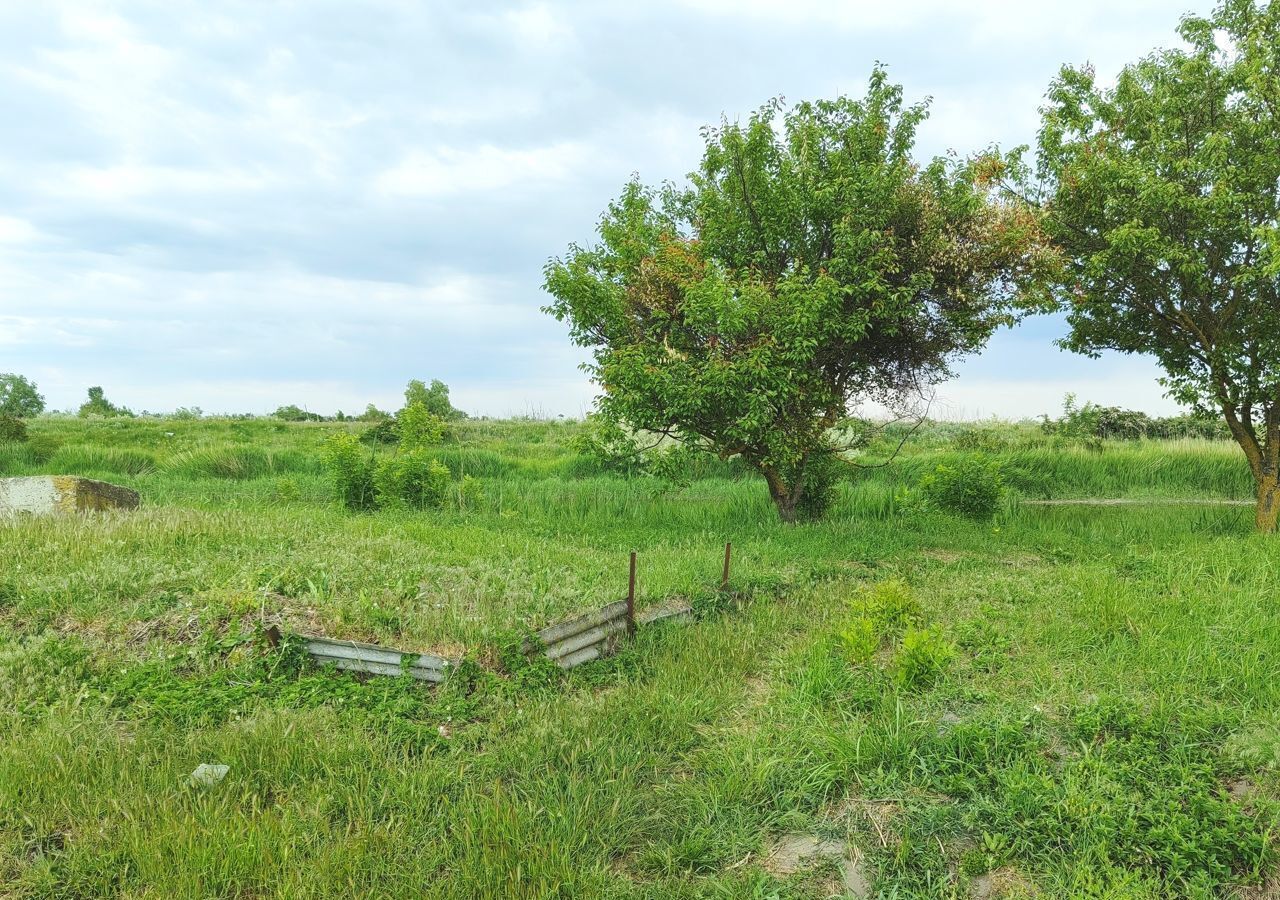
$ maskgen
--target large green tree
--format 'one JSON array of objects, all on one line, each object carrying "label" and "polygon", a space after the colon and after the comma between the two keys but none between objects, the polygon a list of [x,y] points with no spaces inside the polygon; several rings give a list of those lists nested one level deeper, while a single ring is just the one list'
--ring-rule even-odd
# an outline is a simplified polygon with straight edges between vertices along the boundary
[{"label": "large green tree", "polygon": [[858,401],[875,400],[892,405],[944,378],[955,356],[979,349],[997,326],[1014,320],[1017,308],[1033,299],[1042,252],[1034,220],[1022,207],[994,200],[976,166],[942,158],[920,167],[911,156],[917,128],[927,113],[925,105],[904,105],[901,90],[876,69],[865,97],[802,103],[789,110],[771,101],[743,124],[726,122],[704,131],[704,159],[686,186],[651,189],[634,179],[601,218],[598,242],[551,261],[545,271],[550,313],[569,324],[572,338],[595,353],[590,370],[604,391],[598,403],[605,418],[698,445],[726,457],[738,455],[763,474],[782,520],[793,521],[807,509],[820,509],[821,474],[840,447],[832,432]]},{"label": "large green tree", "polygon": [[1226,0],[1210,17],[1185,17],[1179,31],[1188,46],[1154,53],[1124,69],[1114,87],[1099,86],[1091,68],[1064,68],[1052,86],[1039,139],[1039,160],[1050,191],[1044,207],[1046,227],[1065,253],[1063,297],[1071,330],[1063,345],[1093,356],[1104,350],[1155,355],[1163,367],[1171,397],[1223,416],[1248,460],[1257,485],[1257,527],[1274,532],[1280,507],[1280,164],[1280,5],[1260,6],[1253,0]]},{"label": "large green tree", "polygon": [[45,408],[45,399],[38,391],[37,386],[24,376],[12,373],[0,373],[0,416],[15,418],[24,418],[38,416]]},{"label": "large green tree", "polygon": [[436,417],[447,421],[467,418],[467,414],[453,406],[450,400],[449,387],[439,379],[433,379],[429,387],[420,380],[409,381],[405,391],[405,408],[419,404]]}]

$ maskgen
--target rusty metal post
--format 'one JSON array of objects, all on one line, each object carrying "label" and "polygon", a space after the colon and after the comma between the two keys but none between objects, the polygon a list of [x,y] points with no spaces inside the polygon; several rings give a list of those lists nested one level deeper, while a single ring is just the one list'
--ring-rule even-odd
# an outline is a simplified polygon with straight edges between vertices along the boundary
[{"label": "rusty metal post", "polygon": [[634,635],[636,628],[635,603],[636,583],[636,566],[637,554],[633,550],[630,554],[629,583],[627,598],[627,629],[629,634]]},{"label": "rusty metal post", "polygon": [[731,542],[727,542],[725,546],[724,560],[721,587],[721,589],[727,591],[729,585],[731,554]]}]

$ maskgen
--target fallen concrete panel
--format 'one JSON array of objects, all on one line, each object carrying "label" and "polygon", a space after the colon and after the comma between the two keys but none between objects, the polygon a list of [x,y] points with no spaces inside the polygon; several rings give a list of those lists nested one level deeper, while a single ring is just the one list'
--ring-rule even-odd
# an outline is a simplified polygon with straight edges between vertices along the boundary
[{"label": "fallen concrete panel", "polygon": [[109,483],[73,476],[31,476],[0,479],[0,516],[23,514],[44,516],[82,512],[137,509],[140,501],[139,494],[133,490]]}]

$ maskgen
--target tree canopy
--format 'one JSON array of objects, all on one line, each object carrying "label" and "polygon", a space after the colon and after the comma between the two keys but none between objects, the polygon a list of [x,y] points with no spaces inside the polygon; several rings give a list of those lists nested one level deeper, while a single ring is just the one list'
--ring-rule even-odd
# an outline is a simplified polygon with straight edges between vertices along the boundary
[{"label": "tree canopy", "polygon": [[1071,328],[1064,346],[1093,356],[1104,350],[1153,354],[1166,372],[1165,384],[1178,401],[1222,415],[1245,453],[1258,485],[1257,525],[1274,531],[1280,503],[1276,480],[1280,463],[1280,5],[1259,5],[1253,0],[1227,0],[1209,17],[1185,17],[1179,32],[1189,47],[1157,52],[1125,68],[1113,88],[1099,86],[1092,68],[1064,68],[1052,86],[1039,139],[1039,170],[1049,186],[1044,225],[1063,252],[1061,295]]},{"label": "tree canopy", "polygon": [[38,391],[37,386],[25,376],[13,373],[0,373],[0,416],[15,418],[27,418],[37,416],[45,410],[45,399]]},{"label": "tree canopy", "polygon": [[414,379],[409,382],[405,391],[405,408],[419,404],[434,416],[446,421],[456,420],[468,417],[466,413],[456,408],[451,404],[448,385],[438,379],[433,379],[429,387],[423,381]]},{"label": "tree canopy", "polygon": [[896,406],[945,377],[956,356],[980,348],[996,327],[1013,322],[1022,308],[1041,301],[1039,271],[1049,253],[1027,208],[995,198],[978,163],[938,158],[922,167],[911,158],[918,125],[927,117],[927,105],[904,105],[902,90],[876,68],[865,97],[801,103],[788,110],[777,100],[766,104],[744,124],[726,121],[704,131],[704,158],[685,186],[654,189],[634,178],[601,218],[597,244],[575,246],[545,267],[545,287],[553,299],[546,310],[569,326],[572,339],[594,351],[590,372],[601,386],[600,412],[614,421],[702,446],[725,457],[738,455],[762,473],[784,521],[821,508],[832,457],[840,448],[831,431],[863,400]]},{"label": "tree canopy", "polygon": [[107,417],[133,417],[133,412],[127,408],[115,405],[105,397],[104,389],[100,386],[93,386],[88,389],[86,402],[79,407],[78,413],[80,417],[98,416]]}]

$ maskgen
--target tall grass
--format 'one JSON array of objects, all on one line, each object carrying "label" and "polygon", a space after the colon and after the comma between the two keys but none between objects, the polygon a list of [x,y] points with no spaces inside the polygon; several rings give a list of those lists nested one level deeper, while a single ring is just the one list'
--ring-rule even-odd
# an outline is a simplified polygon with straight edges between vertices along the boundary
[{"label": "tall grass", "polygon": [[[348,513],[336,506],[314,461],[325,436],[348,425],[139,421],[119,425],[37,420],[32,432],[65,442],[63,461],[86,467],[153,461],[127,479],[147,500],[133,515],[0,521],[0,894],[24,900],[51,897],[825,897],[841,892],[833,864],[787,875],[766,861],[780,833],[802,832],[849,848],[882,898],[978,897],[994,883],[1013,896],[1209,899],[1274,878],[1280,820],[1280,672],[1274,646],[1280,627],[1280,564],[1273,542],[1251,533],[1249,509],[1009,506],[984,526],[897,504],[898,490],[959,455],[954,430],[922,436],[892,467],[854,474],[822,523],[781,527],[760,479],[712,464],[685,484],[599,473],[575,455],[572,423],[465,422],[436,458],[485,482],[479,509]],[[1249,496],[1248,473],[1227,444],[1172,442],[1079,446],[1022,441],[1017,430],[994,454],[1022,496]],[[694,602],[697,622],[644,629],[618,655],[559,676],[526,669],[509,650],[530,629],[623,596],[629,550],[639,551],[639,606],[680,598]],[[314,631],[401,647],[471,655],[443,688],[325,672],[258,637],[260,623],[276,621],[288,632]],[[914,599],[899,628],[873,633],[875,653],[852,660],[841,637],[864,611],[867,587],[888,578],[907,584]],[[938,681],[911,685],[900,679],[908,629],[936,636]],[[200,761],[230,765],[226,781],[207,788],[186,781]],[[0,465],[29,473],[46,468],[22,448],[0,447]],[[734,542],[730,593],[718,590],[725,541]]]},{"label": "tall grass", "polygon": [[165,474],[179,478],[213,478],[242,480],[293,472],[318,472],[321,467],[314,457],[296,450],[268,451],[249,446],[203,447],[179,452],[165,459],[160,468]]},{"label": "tall grass", "polygon": [[61,446],[42,467],[47,471],[62,474],[95,474],[106,473],[136,476],[148,474],[156,470],[157,464],[154,454],[142,450],[126,447],[106,447],[84,444]]}]

